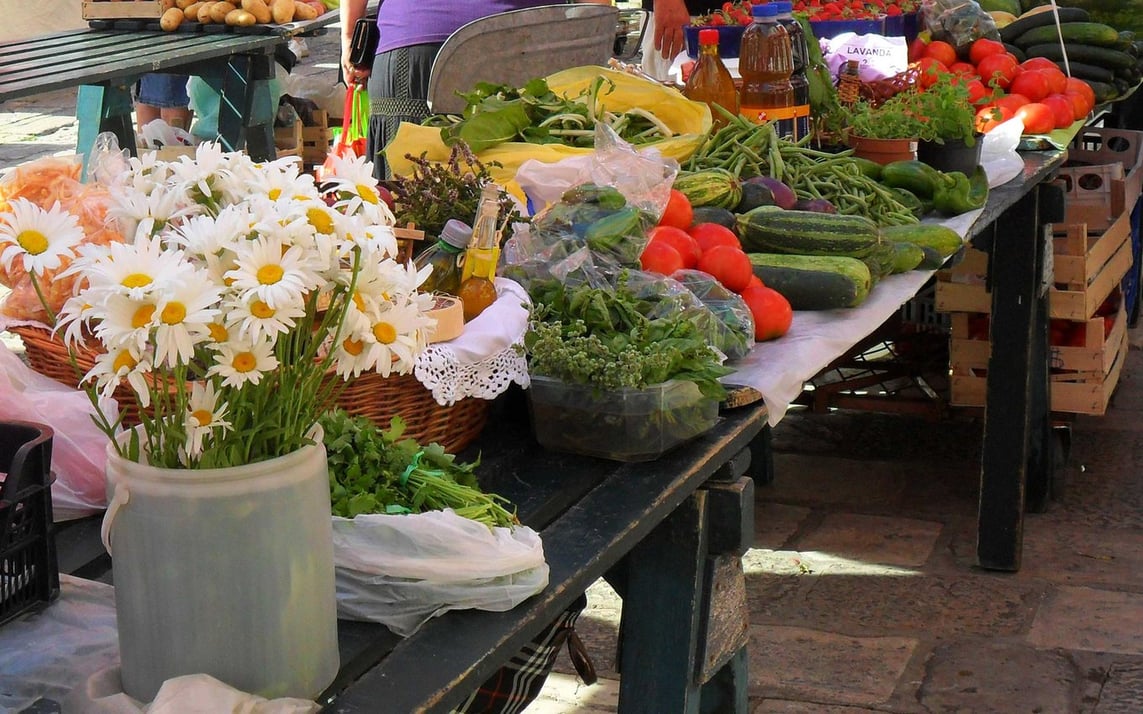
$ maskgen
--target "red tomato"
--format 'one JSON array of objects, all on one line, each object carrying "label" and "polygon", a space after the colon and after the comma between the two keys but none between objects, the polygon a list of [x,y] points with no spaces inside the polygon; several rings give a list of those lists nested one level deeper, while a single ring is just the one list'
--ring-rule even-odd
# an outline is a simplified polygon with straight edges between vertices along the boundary
[{"label": "red tomato", "polygon": [[744,292],[754,287],[762,287],[765,285],[755,273],[752,277],[746,288],[742,291]]},{"label": "red tomato", "polygon": [[1012,81],[1007,89],[1008,93],[1023,95],[1031,102],[1038,102],[1049,94],[1049,83],[1047,78],[1041,70],[1027,70],[1019,75]]},{"label": "red tomato", "polygon": [[703,253],[715,246],[722,245],[741,248],[741,244],[737,235],[730,229],[722,225],[714,223],[701,223],[691,227],[687,232],[694,237]]},{"label": "red tomato", "polygon": [[993,104],[994,105],[987,105],[979,110],[976,115],[976,127],[978,131],[986,133],[1001,123],[1010,119],[1014,116],[1015,110],[1007,107]]},{"label": "red tomato", "polygon": [[941,78],[942,74],[948,74],[948,66],[933,57],[923,57],[919,62],[920,74],[918,78],[918,82],[922,88],[927,88],[937,83]]},{"label": "red tomato", "polygon": [[1015,116],[1024,122],[1024,134],[1045,134],[1051,132],[1055,127],[1055,116],[1050,107],[1041,103],[1028,103],[1016,110]]},{"label": "red tomato", "polygon": [[971,104],[976,105],[982,104],[986,102],[990,99],[990,93],[979,79],[973,79],[966,84],[969,100]]},{"label": "red tomato", "polygon": [[1059,69],[1055,62],[1049,59],[1042,57],[1033,57],[1035,58],[1030,58],[1020,63],[1020,66],[1026,70],[1037,69],[1057,70]]},{"label": "red tomato", "polygon": [[670,275],[684,267],[683,259],[675,248],[665,241],[659,240],[652,240],[645,248],[640,257],[641,268],[646,271],[666,275]]},{"label": "red tomato", "polygon": [[1091,85],[1083,80],[1076,78],[1068,78],[1066,83],[1067,85],[1065,92],[1072,92],[1079,93],[1086,97],[1089,101],[1089,110],[1095,106],[1095,95]]},{"label": "red tomato", "polygon": [[727,289],[737,293],[747,287],[753,274],[753,268],[748,257],[741,249],[726,245],[719,245],[711,248],[703,253],[698,264],[698,269],[711,275]]},{"label": "red tomato", "polygon": [[1045,76],[1048,83],[1050,94],[1063,93],[1067,91],[1068,83],[1068,77],[1057,67],[1038,70]]},{"label": "red tomato", "polygon": [[918,61],[925,56],[925,50],[927,46],[927,42],[920,37],[916,37],[909,45],[907,58],[909,63],[913,63]]},{"label": "red tomato", "polygon": [[668,202],[657,225],[673,226],[685,230],[693,224],[693,209],[687,196],[680,191],[672,188]]},{"label": "red tomato", "polygon": [[949,71],[956,75],[965,77],[966,78],[975,78],[977,75],[975,66],[969,63],[957,61],[948,67]]},{"label": "red tomato", "polygon": [[1019,94],[1008,94],[997,99],[994,104],[998,106],[1010,109],[1014,112],[1022,106],[1031,102],[1026,96]]},{"label": "red tomato", "polygon": [[1053,94],[1044,98],[1041,103],[1049,107],[1052,111],[1055,120],[1054,129],[1060,129],[1068,128],[1075,120],[1072,102],[1066,95],[1060,94]]},{"label": "red tomato", "polygon": [[1092,110],[1093,106],[1085,95],[1077,91],[1068,90],[1063,96],[1067,97],[1072,104],[1073,112],[1073,118],[1077,120],[1085,118],[1090,111]]},{"label": "red tomato", "polygon": [[683,260],[684,268],[692,268],[696,267],[702,252],[697,240],[684,230],[673,226],[665,226],[661,225],[653,228],[648,232],[648,238],[652,241],[664,241],[676,249]]},{"label": "red tomato", "polygon": [[934,40],[927,45],[922,56],[922,57],[935,59],[946,67],[950,66],[958,60],[956,49],[949,43],[939,40]]},{"label": "red tomato", "polygon": [[1004,54],[1006,50],[1002,42],[983,37],[974,41],[969,49],[969,61],[974,65],[978,65],[985,57],[996,54]]},{"label": "red tomato", "polygon": [[986,85],[995,84],[1003,89],[1007,88],[1016,75],[1018,66],[1015,57],[1009,53],[985,56],[977,65],[977,71]]},{"label": "red tomato", "polygon": [[767,287],[752,287],[742,291],[741,296],[752,314],[755,325],[755,341],[764,341],[779,338],[787,333],[791,325],[793,317],[793,312],[788,301],[777,291]]}]

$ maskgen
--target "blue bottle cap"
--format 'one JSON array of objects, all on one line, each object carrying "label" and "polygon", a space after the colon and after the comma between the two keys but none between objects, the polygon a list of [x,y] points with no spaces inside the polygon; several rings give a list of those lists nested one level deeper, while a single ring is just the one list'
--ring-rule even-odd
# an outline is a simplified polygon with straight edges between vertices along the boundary
[{"label": "blue bottle cap", "polygon": [[779,15],[792,13],[793,7],[793,3],[789,0],[771,0],[770,4],[775,6]]},{"label": "blue bottle cap", "polygon": [[752,12],[754,18],[763,17],[776,17],[778,14],[778,9],[775,2],[769,2],[769,3],[758,5],[753,5]]}]

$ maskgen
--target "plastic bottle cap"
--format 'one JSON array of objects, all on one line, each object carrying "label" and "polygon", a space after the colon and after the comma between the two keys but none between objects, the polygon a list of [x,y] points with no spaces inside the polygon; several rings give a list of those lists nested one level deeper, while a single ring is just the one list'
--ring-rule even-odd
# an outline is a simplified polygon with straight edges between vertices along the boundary
[{"label": "plastic bottle cap", "polygon": [[464,249],[469,245],[473,230],[469,225],[458,219],[449,219],[443,228],[440,235],[440,239],[446,243],[458,249]]},{"label": "plastic bottle cap", "polygon": [[778,9],[775,2],[770,2],[770,3],[759,5],[753,5],[752,12],[754,17],[776,17],[778,14]]},{"label": "plastic bottle cap", "polygon": [[777,14],[779,15],[792,13],[793,3],[789,0],[771,0],[770,4],[777,8]]},{"label": "plastic bottle cap", "polygon": [[719,42],[719,31],[716,29],[701,29],[698,34],[699,45],[717,45]]}]

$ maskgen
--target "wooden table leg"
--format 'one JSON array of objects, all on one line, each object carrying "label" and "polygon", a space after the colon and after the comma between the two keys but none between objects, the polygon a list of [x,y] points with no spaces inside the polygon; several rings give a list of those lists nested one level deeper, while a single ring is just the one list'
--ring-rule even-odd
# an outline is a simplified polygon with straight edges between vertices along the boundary
[{"label": "wooden table leg", "polygon": [[112,132],[119,142],[119,148],[128,150],[131,155],[136,155],[136,137],[132,115],[133,105],[129,87],[124,86],[82,85],[78,88],[76,114],[78,122],[78,131],[76,151],[84,157],[84,170],[97,136],[103,132]]},{"label": "wooden table leg", "polygon": [[216,87],[221,94],[218,118],[218,136],[225,150],[236,151],[245,147],[249,156],[257,162],[276,159],[273,137],[273,119],[277,108],[273,105],[269,82],[274,75],[273,57],[269,54],[243,55],[229,57],[220,84]]},{"label": "wooden table leg", "polygon": [[977,546],[978,564],[983,568],[1012,571],[1020,568],[1026,489],[1030,479],[1038,485],[1048,483],[1041,456],[1050,446],[1050,397],[1047,380],[1047,286],[1045,237],[1040,228],[1040,187],[1035,187],[999,218],[989,261],[992,304],[990,335],[992,350],[988,366]]}]

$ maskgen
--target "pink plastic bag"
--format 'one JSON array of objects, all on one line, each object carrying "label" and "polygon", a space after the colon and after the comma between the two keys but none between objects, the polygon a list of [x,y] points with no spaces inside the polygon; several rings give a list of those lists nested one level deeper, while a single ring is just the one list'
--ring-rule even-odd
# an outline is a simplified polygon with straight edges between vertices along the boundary
[{"label": "pink plastic bag", "polygon": [[[0,420],[30,421],[50,426],[54,431],[51,469],[55,477],[52,487],[54,520],[62,521],[90,515],[106,508],[105,450],[109,439],[92,421],[93,406],[84,392],[70,388],[36,372],[26,365],[9,349],[0,346]],[[100,408],[113,417],[117,408],[113,400],[103,400]]]}]

